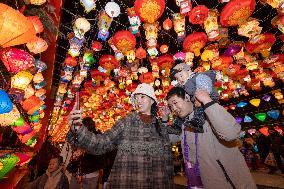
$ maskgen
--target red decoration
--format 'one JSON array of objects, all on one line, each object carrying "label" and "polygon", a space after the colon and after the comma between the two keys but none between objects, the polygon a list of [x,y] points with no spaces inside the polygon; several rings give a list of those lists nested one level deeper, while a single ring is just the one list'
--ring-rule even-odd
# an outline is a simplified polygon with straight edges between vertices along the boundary
[{"label": "red decoration", "polygon": [[33,54],[37,54],[43,52],[47,50],[48,46],[47,42],[41,38],[37,37],[36,36],[33,40],[27,43],[26,44],[26,45],[30,52],[35,53]]},{"label": "red decoration", "polygon": [[96,85],[100,86],[98,85],[100,85],[100,81],[104,80],[107,76],[106,74],[101,72],[98,70],[92,70],[91,72],[91,76],[94,81],[96,81]]},{"label": "red decoration", "polygon": [[103,55],[100,59],[99,61],[99,65],[108,71],[109,74],[110,72],[110,71],[114,69],[119,67],[119,63],[115,58],[114,56],[110,55]]},{"label": "red decoration", "polygon": [[35,61],[34,57],[28,53],[20,49],[14,48],[9,48],[1,50],[0,51],[0,57],[5,66],[9,72],[16,73],[20,72],[21,71],[26,70],[34,65],[34,61]]},{"label": "red decoration", "polygon": [[227,4],[226,4],[222,11],[220,15],[220,19],[221,25],[226,27],[229,26],[235,26],[245,22],[253,12],[255,8],[256,2],[255,4],[255,0],[232,0]]},{"label": "red decoration", "polygon": [[189,12],[188,16],[189,14],[189,19],[190,23],[195,24],[203,24],[206,19],[208,16],[209,9],[204,5],[199,5],[195,7]]},{"label": "red decoration", "polygon": [[115,33],[112,39],[113,44],[123,53],[125,54],[127,51],[132,50],[135,48],[136,44],[136,39],[134,35],[130,32],[126,30],[122,30]]},{"label": "red decoration", "polygon": [[168,51],[168,46],[166,45],[161,45],[160,48],[160,52],[165,53],[169,52]]},{"label": "red decoration", "polygon": [[165,70],[166,72],[166,74],[164,75],[169,75],[169,72],[172,67],[174,63],[174,61],[173,56],[172,56],[168,54],[166,55],[160,56],[158,59],[158,65],[160,69],[161,70]]},{"label": "red decoration", "polygon": [[163,28],[166,30],[170,30],[172,27],[172,23],[171,19],[167,18],[163,23]]},{"label": "red decoration", "polygon": [[137,13],[141,20],[149,23],[153,23],[163,14],[165,7],[165,0],[136,0],[134,5],[135,9],[136,14]]},{"label": "red decoration", "polygon": [[151,72],[146,72],[148,73],[144,73],[139,76],[139,79],[141,83],[146,83],[150,84],[150,83],[154,82],[154,78]]},{"label": "red decoration", "polygon": [[40,33],[43,32],[44,28],[42,23],[38,16],[28,16],[27,19],[33,23],[34,28],[36,32],[36,33]]},{"label": "red decoration", "polygon": [[65,59],[64,63],[68,66],[69,66],[73,67],[77,65],[77,61],[75,57],[69,56]]},{"label": "red decoration", "polygon": [[256,40],[250,40],[250,41],[246,43],[246,50],[250,53],[258,53],[262,51],[260,50],[268,49],[275,43],[276,39],[274,35],[275,34],[269,33],[264,33],[266,34],[262,34],[258,35]]},{"label": "red decoration", "polygon": [[35,96],[31,96],[31,97],[25,100],[22,105],[24,110],[27,111],[27,112],[30,116],[32,114],[41,107],[41,103],[40,99]]},{"label": "red decoration", "polygon": [[187,52],[194,52],[195,56],[199,56],[200,54],[200,49],[201,49],[206,45],[207,39],[207,35],[203,32],[193,32],[193,33],[188,35],[184,41],[183,44],[183,49]]},{"label": "red decoration", "polygon": [[101,51],[102,47],[102,44],[98,41],[94,41],[92,44],[92,50],[96,51],[98,51],[96,52]]},{"label": "red decoration", "polygon": [[147,53],[146,52],[142,47],[139,47],[136,51],[136,52],[135,56],[139,59],[143,59],[146,58]]}]

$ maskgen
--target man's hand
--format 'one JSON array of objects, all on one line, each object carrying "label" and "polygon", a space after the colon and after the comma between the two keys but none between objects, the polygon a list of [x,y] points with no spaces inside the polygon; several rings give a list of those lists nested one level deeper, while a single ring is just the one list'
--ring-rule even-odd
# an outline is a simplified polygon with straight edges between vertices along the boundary
[{"label": "man's hand", "polygon": [[204,90],[198,89],[200,90],[196,90],[195,94],[195,98],[204,105],[205,104],[212,101],[212,100],[209,94],[206,90]]},{"label": "man's hand", "polygon": [[163,105],[165,106],[160,107],[160,109],[162,121],[168,121],[168,117],[170,113],[170,111],[168,107],[169,106]]}]

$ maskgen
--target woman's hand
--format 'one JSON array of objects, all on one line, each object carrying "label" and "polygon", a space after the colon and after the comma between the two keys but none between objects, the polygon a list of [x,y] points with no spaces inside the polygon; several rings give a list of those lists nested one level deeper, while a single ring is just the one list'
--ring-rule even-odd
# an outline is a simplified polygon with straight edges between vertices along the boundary
[{"label": "woman's hand", "polygon": [[76,107],[76,103],[75,103],[73,108],[69,115],[68,122],[69,126],[81,126],[82,124],[82,112],[81,110],[77,110]]}]

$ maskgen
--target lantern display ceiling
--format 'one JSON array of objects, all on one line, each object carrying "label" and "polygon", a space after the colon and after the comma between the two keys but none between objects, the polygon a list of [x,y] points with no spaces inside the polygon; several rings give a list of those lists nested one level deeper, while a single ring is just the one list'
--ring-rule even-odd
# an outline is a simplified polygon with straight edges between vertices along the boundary
[{"label": "lantern display ceiling", "polygon": [[[62,89],[61,77],[63,74],[64,62],[68,54],[68,50],[70,45],[68,37],[72,30],[75,19],[79,17],[84,17],[90,22],[91,26],[90,30],[84,34],[85,40],[80,50],[81,54],[76,58],[79,64],[79,59],[83,56],[87,49],[91,50],[95,63],[92,64],[81,85],[81,89],[87,89],[84,85],[87,81],[92,81],[93,85],[89,83],[85,86],[91,90],[81,90],[81,105],[86,109],[84,116],[92,116],[100,129],[104,131],[110,128],[113,122],[118,118],[117,114],[124,115],[131,110],[131,105],[129,104],[128,93],[139,81],[140,72],[134,65],[140,62],[138,68],[144,71],[153,73],[153,75],[158,74],[160,82],[155,82],[156,95],[160,95],[160,99],[164,96],[166,91],[163,86],[169,86],[169,80],[162,70],[159,70],[158,64],[153,63],[149,56],[149,44],[154,41],[157,40],[155,47],[158,51],[157,59],[164,54],[160,52],[160,45],[168,45],[168,50],[167,54],[173,55],[179,52],[185,52],[183,49],[183,41],[178,37],[176,32],[173,27],[167,31],[163,27],[163,23],[167,18],[171,19],[174,26],[173,14],[181,11],[174,0],[167,0],[162,14],[157,21],[159,26],[157,39],[151,38],[147,40],[145,34],[145,22],[141,21],[138,34],[133,34],[136,38],[136,44],[134,52],[141,47],[147,51],[147,58],[140,60],[136,57],[136,60],[131,62],[129,59],[131,52],[123,52],[124,59],[120,60],[120,71],[113,71],[106,77],[110,78],[101,80],[99,87],[94,78],[92,79],[91,74],[92,70],[99,70],[105,73],[109,72],[99,67],[99,60],[102,55],[112,55],[117,58],[118,51],[112,48],[109,40],[116,32],[124,30],[131,31],[128,14],[126,9],[134,6],[134,1],[130,1],[114,0],[120,7],[120,14],[116,17],[112,19],[111,24],[108,30],[110,36],[104,41],[98,38],[98,32],[100,31],[97,24],[97,19],[100,12],[104,10],[105,5],[111,1],[107,0],[96,1],[96,9],[86,13],[78,0],[74,1],[66,1],[62,10],[61,24],[59,29],[61,34],[58,39],[55,66],[54,64],[53,87]],[[267,4],[265,5],[257,0],[255,5],[255,9],[250,17],[255,18],[259,21],[259,25],[262,29],[261,33],[271,33],[276,36],[276,41],[272,46],[270,50],[270,54],[283,54],[283,33],[277,28],[272,27],[271,22],[274,17],[278,15],[277,9]],[[68,129],[66,123],[68,116],[68,112],[72,109],[74,96],[68,94],[68,88],[66,88],[67,93],[60,103],[56,105],[51,118],[50,133],[55,141],[62,141]],[[205,50],[210,44],[219,44],[218,52],[219,56],[224,55],[225,50],[231,45],[243,45],[243,51],[246,52],[246,44],[249,40],[249,38],[238,35],[238,26],[228,27],[222,27],[219,21],[221,16],[218,16],[218,21],[219,27],[228,29],[228,37],[224,37],[220,40],[208,40],[205,46]],[[235,89],[238,85],[240,80],[233,65],[214,65],[211,61],[201,62],[201,56],[194,56],[192,69],[204,70],[208,65],[217,69],[228,68],[223,74],[229,76],[229,81],[237,82],[232,85],[226,82],[227,88],[222,89],[223,93],[233,94],[228,88]],[[251,69],[258,68],[248,72],[252,80],[259,74],[259,66],[267,53],[261,53],[255,54],[250,54],[246,59],[255,58],[258,64],[253,61],[245,65]],[[209,10],[213,9],[217,9],[220,15],[223,9],[227,3],[221,3],[217,0],[203,1],[201,0],[191,1],[192,7],[193,8],[199,5],[205,5]],[[191,24],[186,13],[185,22],[185,37],[194,32],[202,32],[206,33],[202,24]],[[247,91],[240,95],[251,93],[251,89],[260,90],[253,82],[248,85],[243,85]],[[92,51],[92,45],[95,41],[99,41],[102,45],[101,51]],[[209,48],[211,58],[216,56],[214,48]],[[276,75],[269,70],[269,74],[274,74],[273,80],[280,80]],[[115,77],[116,74],[125,76],[124,79]],[[74,88],[72,83],[74,79],[70,81],[69,89]],[[105,95],[97,95],[96,90],[100,93],[105,92]],[[236,64],[236,57],[230,56],[234,58],[233,64]],[[246,68],[243,64],[240,69]],[[226,99],[234,96],[225,96]],[[200,51],[201,55],[204,49],[204,47]],[[79,70],[79,65],[74,69]],[[219,35],[224,35],[221,31]],[[76,90],[80,87],[75,86]],[[220,82],[218,86],[220,89]]]}]

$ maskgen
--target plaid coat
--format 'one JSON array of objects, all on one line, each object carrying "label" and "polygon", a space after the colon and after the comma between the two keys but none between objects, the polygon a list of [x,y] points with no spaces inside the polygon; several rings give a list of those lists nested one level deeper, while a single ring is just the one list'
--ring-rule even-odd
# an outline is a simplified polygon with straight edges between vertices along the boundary
[{"label": "plaid coat", "polygon": [[[108,188],[115,189],[173,189],[173,167],[171,153],[171,147],[168,134],[179,134],[179,131],[165,125],[161,125],[161,135],[160,137],[156,130],[154,124],[143,123],[137,112],[134,112],[129,114],[124,118],[116,122],[112,129],[103,134],[95,135],[87,130],[85,127],[80,127],[77,132],[78,146],[84,148],[89,152],[96,155],[103,154],[116,148],[118,150],[108,181]],[[73,137],[70,131],[67,136],[68,141],[74,144]]]}]

